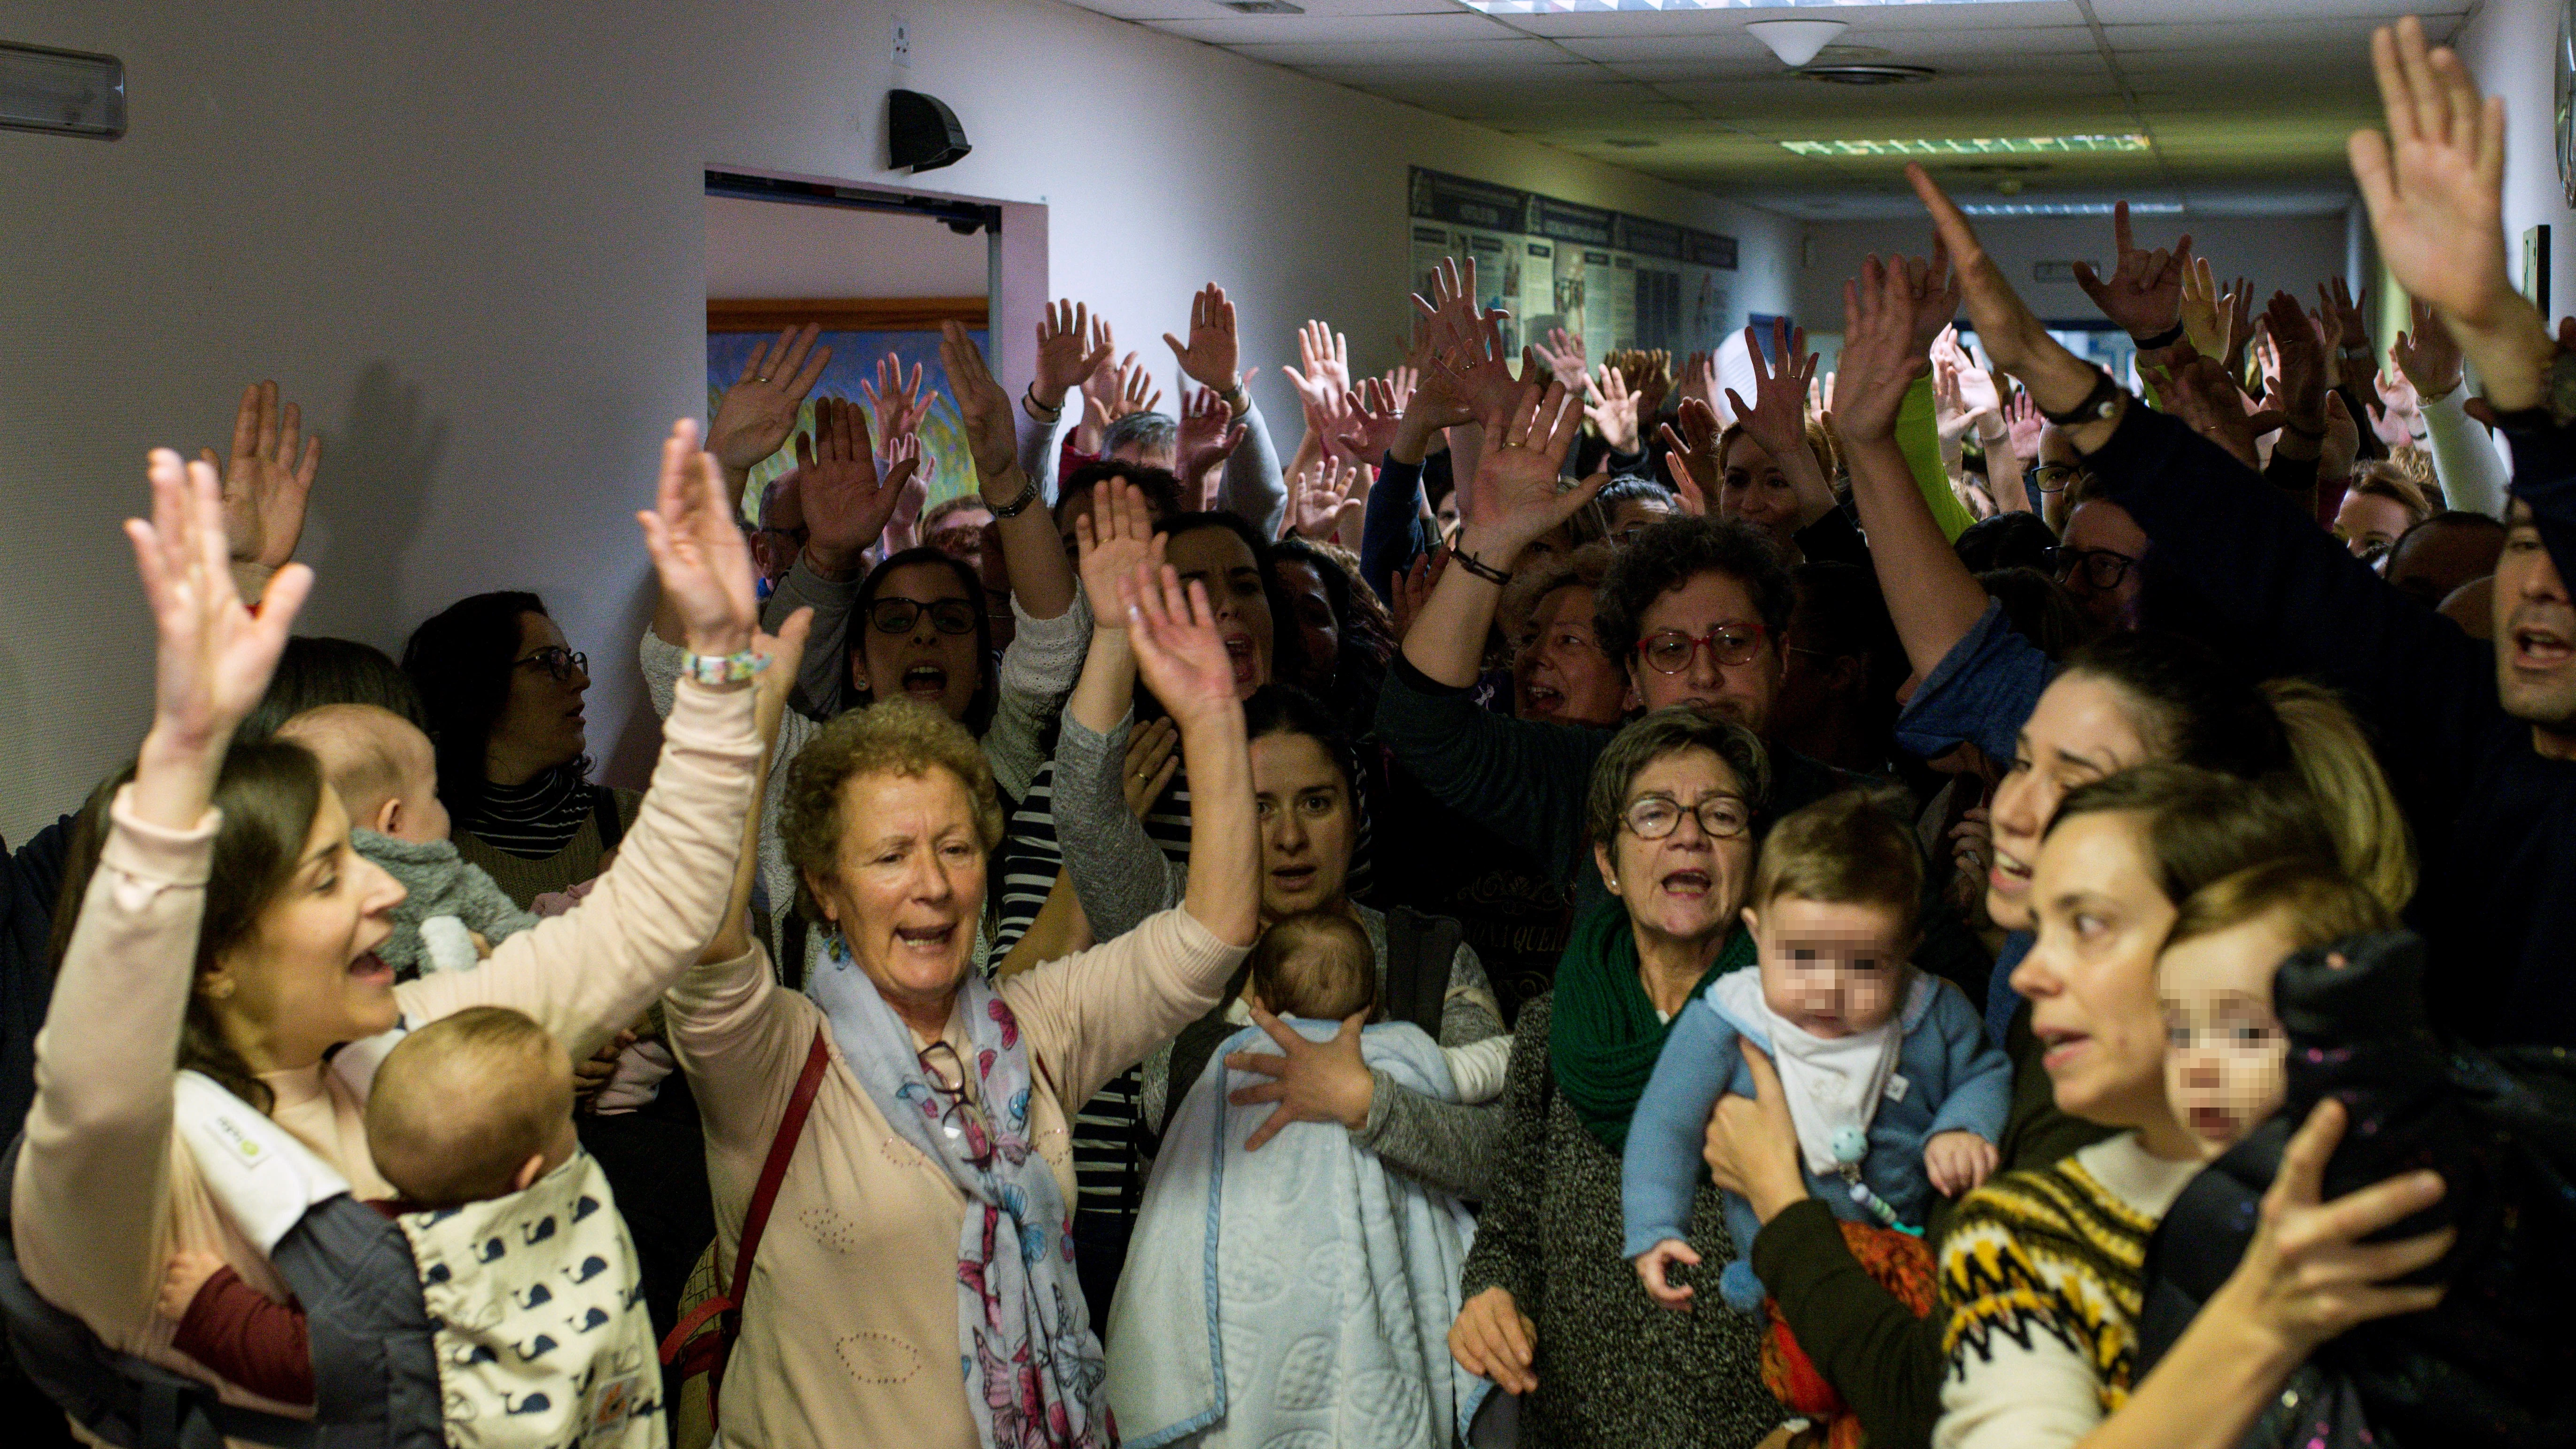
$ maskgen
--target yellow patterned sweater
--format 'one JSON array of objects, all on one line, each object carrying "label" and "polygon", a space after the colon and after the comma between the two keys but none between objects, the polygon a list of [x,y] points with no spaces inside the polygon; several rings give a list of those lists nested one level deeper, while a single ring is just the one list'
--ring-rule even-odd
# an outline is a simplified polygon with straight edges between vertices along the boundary
[{"label": "yellow patterned sweater", "polygon": [[2001,1175],[1960,1203],[1940,1248],[1940,1292],[1948,1317],[1943,1412],[1933,1438],[1936,1449],[2033,1449],[2074,1443],[2125,1402],[2133,1380],[2143,1252],[2148,1236],[2199,1164],[2162,1161],[2147,1154],[2130,1132],[2087,1147],[2050,1167]]}]

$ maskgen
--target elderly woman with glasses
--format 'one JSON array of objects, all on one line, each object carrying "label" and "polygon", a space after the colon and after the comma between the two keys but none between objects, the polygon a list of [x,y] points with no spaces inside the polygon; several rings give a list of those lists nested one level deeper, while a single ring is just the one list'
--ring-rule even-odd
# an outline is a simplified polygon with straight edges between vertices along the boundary
[{"label": "elderly woman with glasses", "polygon": [[756,952],[705,964],[665,997],[672,1040],[703,1112],[718,1210],[718,1281],[731,1281],[757,1188],[796,1101],[809,1103],[767,1210],[722,1388],[725,1441],[779,1447],[902,1443],[949,1449],[1113,1445],[1101,1357],[1072,1255],[1070,1116],[1105,1082],[1215,1005],[1256,933],[1259,852],[1245,720],[1219,618],[1203,587],[1149,566],[1129,577],[1120,603],[1139,670],[1175,721],[1194,792],[1187,880],[1180,903],[1111,941],[989,985],[970,961],[1003,818],[985,754],[959,724],[922,703],[898,699],[835,719],[792,766],[783,832],[801,884],[800,908],[829,944],[805,993],[782,989]]},{"label": "elderly woman with glasses", "polygon": [[[1463,1276],[1464,1304],[1449,1341],[1458,1363],[1517,1398],[1522,1445],[1753,1444],[1784,1412],[1761,1382],[1756,1319],[1722,1312],[1673,1313],[1651,1302],[1621,1251],[1621,1157],[1630,1120],[1676,1012],[1721,973],[1754,962],[1754,947],[1740,920],[1755,868],[1754,822],[1769,795],[1769,756],[1752,732],[1688,706],[1653,711],[1620,731],[1593,768],[1587,809],[1594,864],[1613,899],[1579,918],[1550,992],[1523,1005],[1505,1089],[1506,1145]],[[1733,1251],[1715,1190],[1702,1182],[1694,1208],[1692,1245],[1704,1263],[1722,1264]]]},{"label": "elderly woman with glasses", "polygon": [[450,813],[454,843],[463,859],[484,869],[524,909],[541,893],[560,891],[598,875],[637,814],[641,795],[589,783],[584,696],[591,683],[586,655],[573,650],[537,594],[511,591],[469,596],[422,624],[409,639],[402,661],[426,708],[436,756],[439,797]]}]

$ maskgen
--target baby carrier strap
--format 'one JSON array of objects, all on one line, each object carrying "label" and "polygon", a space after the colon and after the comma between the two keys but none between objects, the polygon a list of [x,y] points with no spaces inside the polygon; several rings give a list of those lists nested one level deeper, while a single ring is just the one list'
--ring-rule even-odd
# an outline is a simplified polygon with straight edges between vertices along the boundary
[{"label": "baby carrier strap", "polygon": [[11,1209],[23,1131],[0,1156],[0,1317],[19,1368],[86,1433],[120,1449],[218,1449],[228,1436],[285,1449],[312,1449],[320,1443],[317,1425],[223,1403],[214,1387],[109,1346],[77,1316],[43,1299],[26,1279],[16,1256]]},{"label": "baby carrier strap", "polygon": [[315,1444],[350,1449],[434,1449],[445,1442],[432,1334],[408,1242],[392,1221],[354,1198],[341,1175],[263,1113],[203,1075],[182,1071],[174,1083],[174,1124],[208,1188],[235,1227],[258,1246],[305,1310],[315,1389]]},{"label": "baby carrier strap", "polygon": [[1386,913],[1386,968],[1381,978],[1379,1000],[1385,1022],[1411,1022],[1438,1041],[1448,985],[1463,938],[1463,925],[1453,918],[1419,912],[1400,904]]}]

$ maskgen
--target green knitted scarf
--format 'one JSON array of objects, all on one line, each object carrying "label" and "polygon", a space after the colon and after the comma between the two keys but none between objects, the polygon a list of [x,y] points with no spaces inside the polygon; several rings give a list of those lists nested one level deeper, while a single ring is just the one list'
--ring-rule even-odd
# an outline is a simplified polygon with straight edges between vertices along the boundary
[{"label": "green knitted scarf", "polygon": [[[1658,1019],[1640,981],[1639,957],[1625,904],[1613,898],[1576,921],[1554,979],[1549,1059],[1555,1082],[1584,1126],[1616,1157],[1622,1154],[1632,1113],[1651,1076],[1671,1025]],[[1695,997],[1720,975],[1755,962],[1756,951],[1749,933],[1737,926],[1692,991]]]}]

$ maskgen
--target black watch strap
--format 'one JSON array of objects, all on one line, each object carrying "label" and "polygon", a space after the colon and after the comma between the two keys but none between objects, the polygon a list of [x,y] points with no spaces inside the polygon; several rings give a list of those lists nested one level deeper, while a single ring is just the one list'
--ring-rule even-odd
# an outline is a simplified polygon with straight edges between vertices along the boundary
[{"label": "black watch strap", "polygon": [[2124,392],[2106,371],[2096,368],[2096,383],[2081,402],[2073,408],[2062,412],[2041,409],[2041,415],[2048,422],[2061,428],[2107,420],[2115,414],[2118,400]]},{"label": "black watch strap", "polygon": [[1018,496],[1007,503],[997,504],[987,502],[987,506],[997,520],[1007,520],[1017,517],[1029,507],[1039,496],[1039,486],[1034,476],[1024,474],[1024,488]]},{"label": "black watch strap", "polygon": [[2184,338],[2186,329],[2179,320],[2168,329],[2152,337],[2133,339],[2139,351],[2149,352],[2156,351],[2171,347]]}]

